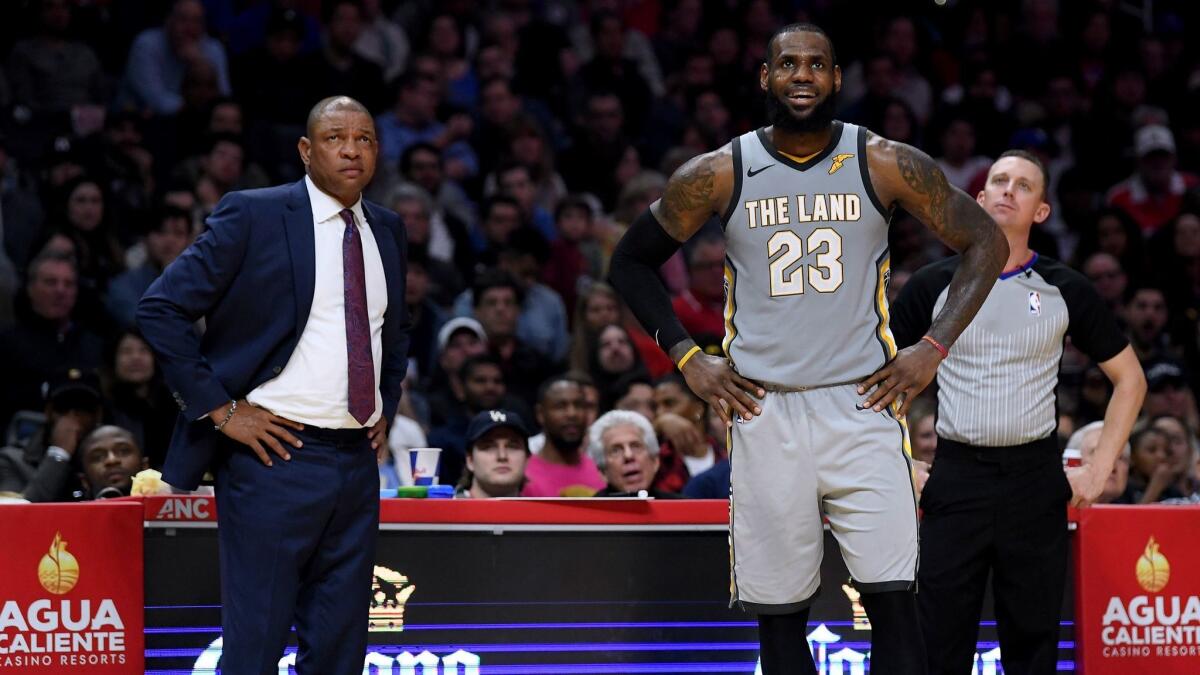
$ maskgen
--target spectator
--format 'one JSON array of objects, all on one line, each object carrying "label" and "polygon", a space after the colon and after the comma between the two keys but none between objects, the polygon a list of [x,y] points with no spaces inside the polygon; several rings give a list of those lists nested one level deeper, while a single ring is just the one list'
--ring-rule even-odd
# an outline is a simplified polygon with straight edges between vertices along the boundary
[{"label": "spectator", "polygon": [[723,237],[713,236],[698,237],[687,251],[687,259],[690,287],[672,300],[673,308],[687,332],[692,335],[701,346],[720,345],[726,331],[724,314],[725,306],[724,288],[725,280],[725,245]]},{"label": "spectator", "polygon": [[619,324],[610,324],[599,330],[591,347],[587,370],[601,391],[608,391],[617,380],[631,373],[645,373],[645,369],[633,345],[628,331]]},{"label": "spectator", "polygon": [[521,418],[515,412],[503,410],[490,410],[479,413],[472,419],[467,432],[466,469],[458,483],[456,496],[460,498],[495,498],[520,496],[526,481],[525,469],[531,455],[528,446],[528,433]]},{"label": "spectator", "polygon": [[64,232],[75,241],[79,275],[88,288],[102,294],[111,278],[122,271],[124,256],[106,214],[106,197],[99,183],[90,177],[80,176],[65,183],[58,191],[54,198],[59,206],[58,212],[52,215],[52,222],[60,226]]},{"label": "spectator", "polygon": [[530,227],[540,234],[546,241],[553,241],[557,235],[553,216],[548,210],[537,203],[537,189],[533,179],[531,170],[524,164],[515,161],[511,161],[501,165],[496,171],[494,184],[498,193],[512,198],[519,204],[522,214],[523,226]]},{"label": "spectator", "polygon": [[449,262],[453,261],[460,271],[471,273],[474,265],[474,253],[470,239],[469,228],[476,220],[475,207],[461,187],[454,182],[445,180],[441,153],[432,143],[418,142],[409,146],[401,156],[399,167],[402,178],[423,188],[434,200],[435,208],[431,216],[430,255],[435,258]]},{"label": "spectator", "polygon": [[55,372],[47,383],[47,394],[44,406],[44,423],[20,445],[11,445],[0,450],[0,492],[17,492],[30,502],[60,501],[67,497],[72,475],[72,458],[79,448],[80,442],[102,420],[101,397],[95,376],[78,369]]},{"label": "spectator", "polygon": [[403,29],[384,15],[382,0],[363,0],[361,4],[363,15],[363,27],[354,45],[355,53],[381,68],[385,82],[392,83],[405,69],[410,50],[408,37]]},{"label": "spectator", "polygon": [[445,82],[446,104],[454,108],[469,109],[477,104],[479,93],[479,81],[473,69],[463,26],[455,15],[447,12],[434,14],[430,21],[426,33],[425,54],[437,60],[439,68]]},{"label": "spectator", "polygon": [[432,427],[428,439],[431,446],[442,448],[439,480],[452,485],[458,481],[465,465],[466,438],[470,420],[482,411],[504,407],[506,389],[499,362],[488,354],[469,358],[463,364],[459,372],[462,385],[462,398],[442,425]]},{"label": "spectator", "polygon": [[1193,431],[1196,427],[1185,422],[1185,418],[1170,414],[1150,417],[1150,426],[1163,432],[1168,441],[1168,462],[1177,478],[1171,486],[1185,498],[1197,495],[1200,489],[1194,469],[1196,463],[1197,447],[1196,437]]},{"label": "spectator", "polygon": [[933,108],[933,89],[929,82],[921,73],[917,66],[919,46],[916,26],[912,18],[905,16],[897,16],[888,23],[882,36],[881,47],[892,59],[896,66],[897,78],[894,93],[904,101],[918,123],[923,125],[930,118]]},{"label": "spectator", "polygon": [[[1127,442],[1114,463],[1113,470],[1106,482],[1102,493],[1095,503],[1122,504],[1132,503],[1128,487],[1131,447]],[[1084,463],[1090,462],[1099,444],[1100,433],[1103,427],[1103,421],[1096,421],[1080,428],[1069,438],[1066,448],[1078,450]]]},{"label": "spectator", "polygon": [[680,374],[670,374],[659,380],[655,387],[655,429],[664,439],[659,455],[660,464],[653,485],[663,491],[677,493],[682,491],[691,477],[698,475],[726,458],[724,450],[707,434],[707,405],[692,392]]},{"label": "spectator", "polygon": [[445,161],[444,173],[447,178],[460,181],[478,173],[478,161],[473,150],[466,142],[472,130],[472,120],[467,114],[455,113],[444,124],[437,119],[436,113],[440,98],[437,82],[411,71],[400,78],[395,104],[392,109],[376,118],[380,147],[381,160],[387,163],[396,162],[410,145],[422,141],[430,143],[442,153]]},{"label": "spectator", "polygon": [[654,388],[648,375],[640,371],[634,371],[624,375],[612,383],[605,398],[611,402],[603,407],[607,409],[631,411],[639,413],[648,420],[653,422],[656,416],[654,393]]},{"label": "spectator", "polygon": [[540,452],[530,458],[526,470],[528,481],[522,491],[522,497],[590,496],[605,485],[595,462],[583,450],[584,437],[587,429],[583,386],[565,376],[556,376],[544,381],[539,389],[536,410],[537,419],[545,434],[545,442]]},{"label": "spectator", "polygon": [[312,21],[293,9],[275,8],[265,19],[265,40],[262,45],[239,56],[235,61],[233,71],[235,91],[250,118],[269,125],[298,125],[303,122],[297,118],[297,111],[308,107],[321,95],[315,89],[303,50],[304,35],[307,29],[306,21]]},{"label": "spectator", "polygon": [[511,78],[502,76],[496,76],[483,81],[480,87],[479,115],[471,133],[470,144],[478,153],[481,172],[490,174],[499,163],[502,157],[510,151],[507,141],[510,132],[520,121],[523,104],[522,99],[514,93]]},{"label": "spectator", "polygon": [[[428,277],[429,293],[439,306],[448,306],[463,289],[464,282],[458,269],[447,259],[433,257],[429,252],[434,246],[434,207],[432,199],[421,187],[411,184],[400,184],[391,193],[388,202],[398,214],[405,225],[405,231],[411,252],[418,249]],[[438,242],[444,250],[447,242],[451,251],[456,247],[450,240],[443,221],[440,235],[445,238]]]},{"label": "spectator", "polygon": [[1166,499],[1177,499],[1185,496],[1175,488],[1181,476],[1181,468],[1172,459],[1169,440],[1165,432],[1157,428],[1147,426],[1134,433],[1130,441],[1132,451],[1128,485],[1130,503],[1143,504],[1153,503]]},{"label": "spectator", "polygon": [[265,186],[268,181],[263,171],[246,161],[246,145],[240,137],[229,133],[219,133],[208,136],[202,155],[187,160],[176,170],[176,179],[194,186],[200,208],[206,212],[211,212],[224,195],[231,191]]},{"label": "spectator", "polygon": [[650,108],[652,92],[648,83],[639,71],[638,64],[624,55],[625,45],[625,30],[620,17],[613,12],[603,11],[594,13],[591,19],[591,34],[595,50],[593,57],[578,71],[578,86],[586,92],[610,91],[620,99],[631,133],[635,136],[640,132]]},{"label": "spectator", "polygon": [[590,371],[592,354],[600,331],[609,324],[615,324],[621,322],[621,308],[620,301],[613,288],[604,282],[598,281],[591,284],[578,298],[574,305],[575,309],[572,321],[572,339],[569,358],[569,367],[573,370]]},{"label": "spectator", "polygon": [[599,198],[607,212],[614,207],[622,185],[616,181],[616,172],[630,146],[624,135],[624,123],[625,115],[621,98],[614,93],[606,91],[596,91],[588,94],[584,107],[583,126],[576,134],[571,147],[562,155],[561,171],[568,188],[573,192],[588,192]]},{"label": "spectator", "polygon": [[217,91],[227,97],[231,91],[225,51],[221,43],[205,34],[205,5],[199,0],[175,0],[162,27],[148,29],[139,34],[132,44],[122,86],[125,100],[156,115],[171,115],[177,113],[184,105],[183,85],[186,74],[202,68],[211,68],[215,74]]},{"label": "spectator", "polygon": [[3,403],[0,407],[0,428],[4,428],[15,411],[42,408],[41,385],[56,371],[66,368],[93,370],[101,365],[103,358],[103,343],[100,337],[75,320],[78,291],[78,276],[74,261],[69,255],[48,251],[30,262],[23,308],[14,327],[0,334],[0,372],[4,373]]},{"label": "spectator", "polygon": [[1146,364],[1158,358],[1173,356],[1175,351],[1165,330],[1169,316],[1164,293],[1159,287],[1143,286],[1127,290],[1124,316],[1130,340],[1141,363]]},{"label": "spectator", "polygon": [[[551,255],[545,242],[538,233],[523,228],[517,230],[500,249],[497,258],[497,270],[516,283],[521,309],[517,317],[516,337],[540,356],[551,367],[564,362],[569,345],[569,335],[566,326],[566,308],[556,293],[538,281],[538,270]],[[465,316],[475,304],[475,291],[466,291],[455,300],[455,314]]]},{"label": "spectator", "polygon": [[915,400],[907,416],[911,446],[911,455],[913,459],[932,465],[936,454],[937,436],[935,428],[936,416],[936,402],[926,397]]},{"label": "spectator", "polygon": [[40,0],[38,33],[33,37],[22,40],[14,45],[8,59],[8,71],[14,103],[29,108],[35,113],[64,113],[76,106],[89,105],[103,105],[107,103],[105,80],[100,61],[91,47],[71,37],[72,4],[64,0]]},{"label": "spectator", "polygon": [[432,372],[437,352],[436,337],[446,318],[438,303],[431,296],[431,275],[430,268],[432,264],[422,246],[411,246],[408,250],[405,295],[405,301],[408,309],[411,328],[408,359],[416,366],[415,377],[424,379]]},{"label": "spectator", "polygon": [[[554,149],[541,126],[531,116],[521,115],[508,129],[506,135],[508,144],[507,154],[513,161],[526,167],[533,185],[533,197],[532,204],[548,213],[554,212],[561,200],[567,196],[567,189],[561,175],[555,170],[555,154]],[[504,191],[510,190],[501,186]]]},{"label": "spectator", "polygon": [[626,411],[610,411],[598,419],[589,432],[588,451],[595,463],[603,471],[606,484],[595,496],[600,497],[628,497],[679,498],[678,494],[664,491],[654,486],[656,473],[659,469],[659,445],[653,429],[647,420],[637,413]]},{"label": "spectator", "polygon": [[435,426],[442,424],[455,415],[458,405],[464,399],[464,390],[459,371],[467,359],[486,354],[488,350],[486,335],[482,327],[475,319],[467,317],[456,317],[447,321],[438,332],[437,343],[437,368],[423,381],[429,394],[430,408],[430,422]]},{"label": "spectator", "polygon": [[3,224],[0,233],[0,247],[15,267],[22,268],[33,253],[31,249],[43,219],[43,207],[38,199],[32,176],[21,169],[17,161],[9,155],[4,134],[0,131],[0,219]]},{"label": "spectator", "polygon": [[[589,286],[601,273],[600,251],[592,238],[593,226],[593,214],[590,204],[578,197],[566,197],[557,207],[554,217],[556,237],[551,240],[549,259],[541,268],[540,278],[548,287],[557,292],[566,307],[578,307],[578,288]],[[574,321],[571,325],[572,330],[578,331],[581,324]],[[615,311],[609,322],[616,322],[618,318]]]},{"label": "spectator", "polygon": [[90,500],[130,496],[134,476],[140,471],[149,467],[139,444],[129,431],[118,426],[106,425],[95,429],[81,441],[78,453],[79,462],[82,468],[80,479],[83,489],[84,498]]},{"label": "spectator", "polygon": [[[359,101],[374,113],[380,111],[387,102],[384,95],[383,72],[379,66],[359,55],[354,47],[364,29],[364,16],[362,6],[358,0],[333,0],[323,4],[325,22],[322,35],[322,48],[307,55],[305,69],[311,83],[311,90],[318,98],[333,95],[346,95]],[[398,155],[388,158],[394,161]]]},{"label": "spectator", "polygon": [[1142,411],[1144,416],[1151,418],[1170,416],[1186,421],[1188,426],[1195,428],[1200,421],[1194,396],[1190,388],[1186,371],[1181,364],[1171,359],[1158,359],[1145,364],[1145,370],[1148,390]]},{"label": "spectator", "polygon": [[731,461],[727,458],[717,463],[712,467],[691,478],[686,485],[683,491],[683,496],[693,499],[729,499],[730,495],[731,473]]},{"label": "spectator", "polygon": [[1176,167],[1176,148],[1174,136],[1168,127],[1158,125],[1147,125],[1137,130],[1134,137],[1134,147],[1137,159],[1137,169],[1134,175],[1112,187],[1106,197],[1108,203],[1124,212],[1133,219],[1145,234],[1149,235],[1179,215],[1185,194],[1200,185],[1200,178],[1193,174],[1180,172]]},{"label": "spectator", "polygon": [[976,136],[975,126],[969,118],[961,114],[951,114],[945,121],[941,133],[940,142],[942,153],[937,161],[951,184],[963,190],[967,190],[973,181],[982,171],[985,175],[993,161],[986,156],[975,154]]},{"label": "spectator", "polygon": [[1128,282],[1128,278],[1119,261],[1114,255],[1100,251],[1092,254],[1083,260],[1082,271],[1095,287],[1097,292],[1108,308],[1119,318],[1124,319],[1124,298]]},{"label": "spectator", "polygon": [[153,468],[161,470],[173,431],[177,409],[159,371],[154,353],[136,330],[127,330],[118,338],[106,364],[108,371],[104,391],[105,395],[106,419],[129,432]]},{"label": "spectator", "polygon": [[[151,226],[145,237],[147,260],[140,266],[122,273],[113,279],[108,287],[107,308],[112,317],[124,328],[132,328],[137,303],[151,283],[161,274],[162,270],[184,251],[191,242],[191,218],[189,213],[176,207],[164,206],[151,222]],[[139,446],[145,448],[144,442],[139,440]]]}]

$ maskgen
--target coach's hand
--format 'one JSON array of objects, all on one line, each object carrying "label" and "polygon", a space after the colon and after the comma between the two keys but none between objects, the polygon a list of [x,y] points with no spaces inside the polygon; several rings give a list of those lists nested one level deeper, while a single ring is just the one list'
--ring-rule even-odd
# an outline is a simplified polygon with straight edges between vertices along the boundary
[{"label": "coach's hand", "polygon": [[859,395],[870,394],[862,405],[862,409],[871,408],[877,412],[884,410],[899,396],[904,395],[897,415],[902,417],[907,414],[910,404],[928,385],[933,378],[942,359],[941,354],[931,345],[923,340],[900,351],[896,357],[859,384],[858,391]]},{"label": "coach's hand", "polygon": [[[715,409],[728,428],[733,424],[731,412],[749,421],[754,415],[761,414],[761,408],[752,397],[763,398],[766,392],[761,386],[741,376],[734,371],[726,358],[718,357],[699,352],[686,361],[681,371],[688,385],[697,396]],[[682,349],[678,345],[672,349],[672,357],[677,363],[691,346]]]},{"label": "coach's hand", "polygon": [[1081,508],[1090,506],[1100,497],[1111,471],[1111,466],[1107,472],[1096,464],[1087,463],[1080,466],[1065,468],[1066,473],[1072,492],[1070,506]]},{"label": "coach's hand", "polygon": [[386,417],[381,415],[379,420],[373,425],[368,433],[372,449],[376,451],[377,455],[377,462],[381,465],[385,462],[388,451],[387,443],[388,427]]},{"label": "coach's hand", "polygon": [[[299,448],[304,444],[287,430],[303,430],[304,424],[283,418],[242,400],[237,402],[237,408],[233,415],[220,431],[227,436],[251,448],[265,465],[272,466],[272,461],[267,452],[267,447],[285,461],[290,460],[290,454],[283,443]],[[225,419],[230,404],[225,404],[210,413],[208,418],[216,423]]]}]

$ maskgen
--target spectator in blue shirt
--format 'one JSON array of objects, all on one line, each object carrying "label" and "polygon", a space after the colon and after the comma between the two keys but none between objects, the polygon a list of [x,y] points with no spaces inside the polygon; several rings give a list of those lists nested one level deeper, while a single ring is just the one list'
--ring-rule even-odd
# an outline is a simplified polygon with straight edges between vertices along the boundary
[{"label": "spectator in blue shirt", "polygon": [[223,96],[229,96],[231,92],[226,55],[221,43],[206,35],[204,5],[198,0],[176,0],[162,27],[144,30],[134,41],[130,50],[123,85],[123,93],[126,101],[159,115],[173,115],[183,107],[184,101],[182,89],[185,75],[191,68],[201,66],[205,61],[215,71],[218,91]]},{"label": "spectator in blue shirt", "polygon": [[478,174],[478,161],[474,151],[466,141],[473,127],[471,117],[464,113],[452,114],[445,124],[437,119],[436,113],[439,102],[438,85],[434,81],[415,72],[411,72],[401,77],[395,106],[392,110],[377,117],[376,126],[379,137],[381,162],[396,163],[409,146],[420,141],[428,142],[443,152],[446,176],[454,180],[461,180]]}]

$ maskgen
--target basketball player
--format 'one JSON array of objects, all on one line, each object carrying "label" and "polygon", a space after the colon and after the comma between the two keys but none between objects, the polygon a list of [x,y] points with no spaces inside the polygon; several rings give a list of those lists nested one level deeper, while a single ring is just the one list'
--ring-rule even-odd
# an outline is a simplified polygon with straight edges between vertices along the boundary
[{"label": "basketball player", "polygon": [[[917,515],[902,415],[985,299],[1007,257],[1007,245],[995,224],[975,201],[951,185],[927,154],[833,119],[842,77],[831,41],[818,26],[798,23],[781,28],[769,41],[759,83],[767,98],[771,126],[744,135],[683,165],[668,182],[663,197],[637,218],[619,244],[611,263],[612,281],[643,324],[669,353],[696,394],[716,408],[730,430],[732,474],[731,541],[733,602],[758,615],[764,674],[816,673],[805,639],[808,609],[818,591],[823,540],[822,515],[827,517],[873,626],[872,663],[890,673],[924,673],[926,665],[913,594],[917,560]],[[885,288],[889,273],[888,218],[897,206],[917,216],[965,259],[949,287],[948,300],[923,341],[898,353],[889,328]],[[712,216],[721,217],[727,241],[724,358],[704,354],[679,323],[656,270]]]}]

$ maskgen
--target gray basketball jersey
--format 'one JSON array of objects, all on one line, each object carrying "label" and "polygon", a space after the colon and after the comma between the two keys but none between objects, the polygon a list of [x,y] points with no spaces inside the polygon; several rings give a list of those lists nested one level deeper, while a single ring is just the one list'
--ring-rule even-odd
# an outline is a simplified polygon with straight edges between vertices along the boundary
[{"label": "gray basketball jersey", "polygon": [[889,213],[876,196],[870,182],[866,158],[866,129],[835,121],[830,146],[811,158],[793,158],[778,151],[762,129],[739,136],[732,143],[736,181],[734,195],[724,221],[727,242],[725,328],[724,349],[740,374],[753,379],[795,388],[856,381],[872,373],[895,354],[895,343],[890,332],[885,287],[890,267],[887,239]]}]

